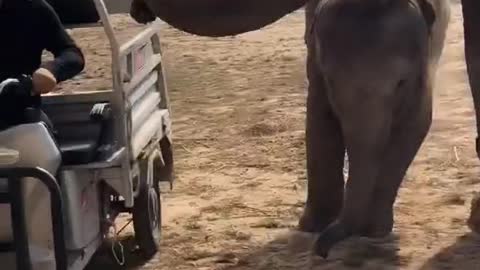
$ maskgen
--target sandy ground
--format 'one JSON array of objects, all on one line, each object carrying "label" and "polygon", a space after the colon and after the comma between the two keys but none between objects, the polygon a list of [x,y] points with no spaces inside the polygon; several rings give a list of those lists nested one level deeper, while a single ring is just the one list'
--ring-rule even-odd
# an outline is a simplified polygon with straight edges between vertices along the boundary
[{"label": "sandy ground", "polygon": [[[302,237],[292,233],[304,204],[306,186],[304,147],[305,84],[303,30],[303,13],[295,13],[265,29],[231,38],[202,38],[186,34],[167,27],[162,32],[164,53],[172,102],[177,180],[174,191],[165,193],[162,249],[158,257],[137,269],[259,270],[316,269],[480,269],[480,242],[469,233],[466,223],[474,191],[480,191],[479,164],[474,152],[474,115],[465,70],[461,13],[459,4],[453,4],[452,20],[436,86],[434,122],[429,135],[409,172],[396,204],[396,224],[394,237],[376,243],[363,239],[354,239],[336,248],[328,260],[312,258],[308,251],[312,236]],[[87,70],[76,80],[65,85],[62,89],[104,89],[109,87],[109,62],[108,48],[99,30],[81,29],[72,33],[87,55]],[[116,29],[125,38],[139,30],[139,26],[126,17],[119,17],[114,20]],[[114,265],[104,268],[107,258],[94,260],[92,269],[115,269]]]}]

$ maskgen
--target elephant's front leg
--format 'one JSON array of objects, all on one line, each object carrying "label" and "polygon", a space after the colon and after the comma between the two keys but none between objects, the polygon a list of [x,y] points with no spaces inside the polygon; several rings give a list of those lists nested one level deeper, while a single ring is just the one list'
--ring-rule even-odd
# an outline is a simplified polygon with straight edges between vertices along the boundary
[{"label": "elephant's front leg", "polygon": [[[397,127],[393,130],[390,141],[383,160],[378,177],[371,207],[372,218],[369,225],[363,233],[364,236],[373,237],[384,237],[391,233],[394,223],[394,218],[393,207],[397,196],[398,190],[410,165],[418,151],[426,136],[430,127],[432,119],[432,106],[430,98],[426,97],[417,97],[413,100],[416,102],[423,100],[418,108],[410,110],[410,115],[401,121]],[[423,89],[417,89],[416,93],[428,93]]]},{"label": "elephant's front leg", "polygon": [[305,209],[303,215],[300,220],[299,229],[305,232],[320,232],[325,229],[327,225],[337,218],[343,204],[344,182],[342,169],[344,158],[344,146],[342,133],[338,120],[331,110],[326,93],[326,87],[322,75],[314,66],[313,53],[309,52],[307,63],[307,70],[309,81],[309,88],[307,102],[306,141],[308,186],[307,191],[307,200]]},{"label": "elephant's front leg", "polygon": [[[390,135],[392,119],[392,100],[381,95],[375,96],[357,91],[360,96],[355,97],[347,94],[342,97],[334,98],[338,109],[343,129],[344,136],[348,151],[350,171],[345,194],[345,203],[339,218],[321,233],[315,244],[315,253],[326,258],[330,249],[339,242],[353,235],[360,235],[369,222],[372,199],[380,167]],[[338,92],[344,91],[336,88]],[[345,93],[351,93],[348,89]]]},{"label": "elephant's front leg", "polygon": [[477,133],[476,147],[478,156],[480,156],[480,144],[479,139],[480,135],[480,30],[480,1],[476,0],[461,0],[462,4],[464,25],[465,51],[467,70],[476,113]]}]

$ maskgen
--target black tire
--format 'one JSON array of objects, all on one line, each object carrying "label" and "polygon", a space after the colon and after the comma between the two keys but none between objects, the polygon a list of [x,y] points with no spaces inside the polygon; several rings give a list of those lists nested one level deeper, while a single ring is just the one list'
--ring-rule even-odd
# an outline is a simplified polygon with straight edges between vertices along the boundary
[{"label": "black tire", "polygon": [[[150,259],[158,252],[160,243],[162,220],[161,201],[158,177],[152,176],[153,180],[151,185],[148,184],[148,162],[146,161],[141,166],[140,171],[138,193],[137,197],[135,198],[133,210],[133,223],[135,234],[135,238],[141,253],[145,259]],[[151,172],[153,175],[153,168],[150,168]]]}]

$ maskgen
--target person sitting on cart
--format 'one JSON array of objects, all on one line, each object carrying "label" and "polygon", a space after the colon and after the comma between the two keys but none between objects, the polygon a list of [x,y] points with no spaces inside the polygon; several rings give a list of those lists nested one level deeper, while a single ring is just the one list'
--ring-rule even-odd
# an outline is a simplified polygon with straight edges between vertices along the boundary
[{"label": "person sitting on cart", "polygon": [[[69,79],[80,73],[84,68],[85,63],[83,53],[66,31],[54,9],[44,0],[0,0],[0,83],[13,78],[17,79],[17,83],[10,84],[7,91],[0,92],[0,129],[24,122],[49,121],[39,108],[41,103],[41,95],[53,91],[58,83]],[[46,50],[54,55],[54,60],[42,63],[42,54]],[[26,97],[23,101],[13,105],[9,97],[14,96],[18,98],[18,94]],[[37,111],[32,118],[32,113],[18,113],[27,111],[24,107]],[[15,96],[10,92],[15,92]]]}]

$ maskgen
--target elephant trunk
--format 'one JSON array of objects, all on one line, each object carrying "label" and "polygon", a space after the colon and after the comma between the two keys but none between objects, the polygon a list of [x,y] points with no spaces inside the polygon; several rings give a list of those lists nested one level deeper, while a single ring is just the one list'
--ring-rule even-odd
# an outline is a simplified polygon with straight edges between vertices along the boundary
[{"label": "elephant trunk", "polygon": [[314,245],[314,250],[315,254],[324,258],[327,258],[330,251],[335,245],[353,235],[353,233],[349,231],[345,225],[343,221],[336,221],[327,227],[319,236],[316,241]]}]

